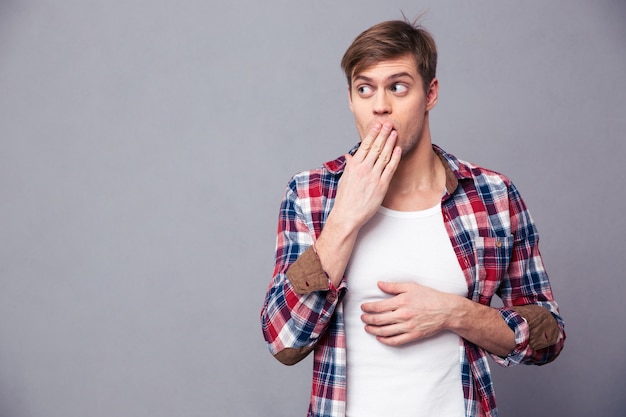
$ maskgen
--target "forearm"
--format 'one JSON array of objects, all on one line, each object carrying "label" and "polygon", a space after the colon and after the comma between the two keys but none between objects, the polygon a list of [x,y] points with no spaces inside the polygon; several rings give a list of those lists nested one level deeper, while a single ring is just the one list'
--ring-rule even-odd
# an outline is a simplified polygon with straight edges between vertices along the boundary
[{"label": "forearm", "polygon": [[315,243],[301,254],[298,258],[288,269],[286,275],[297,294],[308,294],[315,291],[324,291],[332,288],[337,289],[341,287],[344,274],[358,233],[357,229],[351,228],[345,224],[335,222],[331,213],[325,226]]},{"label": "forearm", "polygon": [[[453,313],[449,321],[448,328],[467,340],[497,356],[505,358],[518,347],[515,338],[515,333],[503,318],[501,312],[497,309],[477,303],[467,299],[458,299],[458,307],[452,309]],[[556,319],[552,315],[548,309],[538,305],[527,305],[511,308],[524,319],[528,326],[529,337],[528,345],[533,351],[537,352],[547,348],[553,348],[562,343],[564,337]]]},{"label": "forearm", "polygon": [[484,349],[493,354],[501,357],[505,357],[511,353],[516,347],[515,334],[503,319],[501,315],[497,309],[477,303],[465,298],[458,297],[455,307],[452,309],[450,318],[446,327],[466,340]]},{"label": "forearm", "polygon": [[333,217],[332,211],[327,222],[315,245],[315,249],[323,269],[334,286],[338,288],[342,280],[354,246],[358,233],[358,227],[337,221]]},{"label": "forearm", "polygon": [[493,357],[499,364],[506,365],[520,363],[542,365],[550,362],[557,358],[563,348],[565,337],[562,319],[558,313],[558,307],[554,301],[517,306],[503,307],[498,309],[503,318],[514,331],[517,345],[515,350],[504,362],[500,363],[497,357]]}]

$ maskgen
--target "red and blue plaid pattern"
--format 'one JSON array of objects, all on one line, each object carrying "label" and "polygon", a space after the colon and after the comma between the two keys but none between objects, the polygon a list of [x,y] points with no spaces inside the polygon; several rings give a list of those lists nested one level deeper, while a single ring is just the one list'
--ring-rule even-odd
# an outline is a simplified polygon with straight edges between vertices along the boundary
[{"label": "red and blue plaid pattern", "polygon": [[[454,249],[468,284],[468,299],[488,306],[494,294],[501,298],[505,307],[499,309],[504,320],[515,333],[516,349],[506,358],[497,357],[466,341],[462,349],[461,367],[467,417],[497,416],[494,390],[487,357],[491,356],[501,366],[520,364],[545,364],[559,354],[564,341],[563,325],[538,248],[538,234],[530,215],[518,191],[509,179],[499,174],[460,160],[433,145],[434,150],[445,160],[459,184],[442,198],[444,221]],[[286,348],[314,348],[314,360],[311,398],[308,417],[341,417],[345,415],[346,388],[346,352],[342,300],[347,287],[344,279],[338,289],[331,285],[329,290],[297,295],[286,276],[287,269],[318,237],[332,208],[337,188],[345,163],[343,156],[318,169],[303,172],[293,177],[289,183],[280,209],[274,272],[261,314],[262,329],[271,353],[275,354]],[[509,307],[529,304],[540,305],[548,309],[555,317],[561,330],[561,336],[556,344],[538,351],[532,350],[529,344],[529,331],[527,322]]]}]

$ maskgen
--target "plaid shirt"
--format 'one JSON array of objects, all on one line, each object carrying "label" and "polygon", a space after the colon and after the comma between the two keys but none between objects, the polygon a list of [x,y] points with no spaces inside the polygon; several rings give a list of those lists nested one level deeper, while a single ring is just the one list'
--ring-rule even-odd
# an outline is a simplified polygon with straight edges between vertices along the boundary
[{"label": "plaid shirt", "polygon": [[[458,159],[433,145],[441,160],[447,163],[447,181],[442,203],[444,222],[468,286],[467,298],[488,306],[495,293],[502,299],[504,306],[499,310],[504,320],[515,333],[516,348],[507,358],[500,358],[464,340],[461,358],[461,367],[466,416],[497,417],[494,389],[488,363],[488,356],[503,367],[518,364],[545,364],[555,358],[562,348],[565,337],[563,325],[538,248],[538,234],[530,215],[515,186],[504,176]],[[261,314],[262,329],[270,351],[274,355],[286,348],[314,349],[313,379],[308,417],[341,417],[345,415],[346,388],[346,349],[342,299],[348,287],[344,279],[337,289],[330,282],[328,291],[315,291],[308,294],[297,294],[286,276],[287,269],[318,237],[332,208],[339,180],[345,165],[344,156],[326,163],[323,168],[304,172],[294,176],[288,185],[280,210],[274,272]],[[529,346],[529,326],[525,320],[509,306],[539,305],[548,309],[556,319],[560,329],[559,341],[554,345],[535,351]]]}]

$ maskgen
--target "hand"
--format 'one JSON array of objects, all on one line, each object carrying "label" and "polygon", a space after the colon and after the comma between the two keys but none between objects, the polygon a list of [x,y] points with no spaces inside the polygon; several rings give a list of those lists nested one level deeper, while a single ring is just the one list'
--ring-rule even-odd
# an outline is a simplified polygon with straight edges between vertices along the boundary
[{"label": "hand", "polygon": [[447,328],[456,300],[459,296],[441,292],[429,287],[412,282],[379,282],[378,286],[384,292],[394,296],[385,300],[363,304],[361,307],[364,313],[361,318],[364,323],[366,332],[375,336],[381,343],[392,346],[398,346],[432,336]]},{"label": "hand", "polygon": [[376,123],[368,133],[353,156],[346,154],[346,166],[339,182],[333,208],[316,243],[317,253],[323,268],[335,286],[340,285],[360,228],[371,218],[382,203],[401,158],[401,148],[395,146],[397,134],[390,122],[384,124]]},{"label": "hand", "polygon": [[369,220],[380,206],[386,194],[391,180],[400,160],[401,154],[401,147],[395,147],[397,133],[390,122],[383,123],[376,123],[362,142],[354,156],[346,155],[346,167],[339,183],[334,205],[331,215],[338,222],[358,229]]}]

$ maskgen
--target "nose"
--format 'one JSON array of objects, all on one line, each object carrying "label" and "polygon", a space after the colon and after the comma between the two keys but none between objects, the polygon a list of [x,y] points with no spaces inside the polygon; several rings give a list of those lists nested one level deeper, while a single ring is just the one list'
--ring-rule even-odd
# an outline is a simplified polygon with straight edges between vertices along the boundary
[{"label": "nose", "polygon": [[380,91],[375,95],[373,111],[374,115],[386,115],[391,114],[392,109],[391,107],[391,103],[387,95],[386,91]]}]

